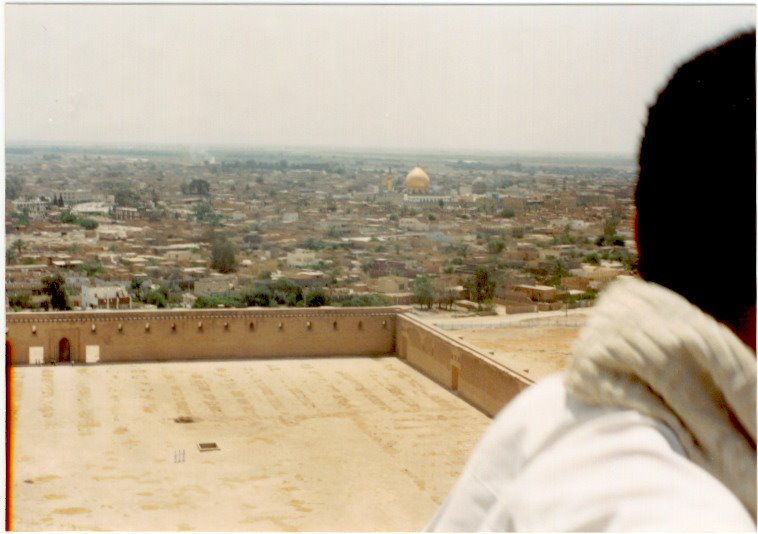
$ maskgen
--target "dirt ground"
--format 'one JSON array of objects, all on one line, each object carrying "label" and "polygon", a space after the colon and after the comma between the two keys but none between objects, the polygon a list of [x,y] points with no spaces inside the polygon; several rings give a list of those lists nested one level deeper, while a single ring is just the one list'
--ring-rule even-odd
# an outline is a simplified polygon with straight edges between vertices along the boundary
[{"label": "dirt ground", "polygon": [[[422,529],[451,488],[468,455],[490,422],[486,416],[394,357],[357,358],[37,367],[13,368],[12,528],[19,530],[104,530],[389,531]],[[216,442],[219,450],[201,452],[197,445],[203,442]]]}]

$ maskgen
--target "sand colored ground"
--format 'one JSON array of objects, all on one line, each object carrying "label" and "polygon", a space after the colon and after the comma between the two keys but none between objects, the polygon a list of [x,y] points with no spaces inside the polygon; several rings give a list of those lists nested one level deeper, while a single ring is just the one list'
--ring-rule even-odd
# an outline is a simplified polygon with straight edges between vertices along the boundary
[{"label": "sand colored ground", "polygon": [[493,323],[486,328],[477,328],[473,322],[471,328],[465,328],[463,322],[459,322],[455,330],[447,330],[447,334],[482,351],[499,363],[536,381],[565,368],[571,353],[572,345],[586,319],[586,313],[573,311],[568,317],[563,317],[562,312],[547,314],[530,314],[526,317],[510,316],[510,322]]},{"label": "sand colored ground", "polygon": [[[473,446],[491,421],[487,417],[394,357],[358,358],[39,367],[13,368],[14,455],[12,461],[12,527],[19,530],[305,530],[313,531],[416,530],[423,528],[453,484]],[[220,451],[198,452],[199,442],[217,442]],[[176,417],[193,417],[194,423],[175,423]]]},{"label": "sand colored ground", "polygon": [[569,356],[572,343],[578,333],[577,328],[542,328],[538,329],[519,327],[511,327],[506,329],[471,330],[454,333],[466,343],[477,348],[489,355],[496,361],[537,381],[542,378],[565,368]]}]

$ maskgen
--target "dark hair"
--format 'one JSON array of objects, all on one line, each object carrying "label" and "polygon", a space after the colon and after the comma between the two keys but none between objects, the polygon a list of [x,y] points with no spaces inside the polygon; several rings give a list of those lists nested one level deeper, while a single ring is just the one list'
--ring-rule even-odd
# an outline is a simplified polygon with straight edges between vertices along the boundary
[{"label": "dark hair", "polygon": [[705,51],[678,69],[650,109],[639,156],[639,174],[635,195],[638,219],[639,272],[644,279],[669,287],[717,319],[732,325],[740,325],[740,319],[756,302],[756,219],[755,30],[733,38],[715,48]]}]

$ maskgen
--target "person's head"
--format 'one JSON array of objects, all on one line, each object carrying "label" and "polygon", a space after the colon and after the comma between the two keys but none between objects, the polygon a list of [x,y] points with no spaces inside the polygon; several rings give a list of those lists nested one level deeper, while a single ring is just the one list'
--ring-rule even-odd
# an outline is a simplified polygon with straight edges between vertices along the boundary
[{"label": "person's head", "polygon": [[650,109],[639,155],[639,175],[635,193],[637,216],[636,226],[640,275],[645,279],[672,289],[709,314],[739,332],[750,326],[744,320],[753,321],[756,301],[756,222],[755,31],[736,37],[699,55],[678,69]]}]

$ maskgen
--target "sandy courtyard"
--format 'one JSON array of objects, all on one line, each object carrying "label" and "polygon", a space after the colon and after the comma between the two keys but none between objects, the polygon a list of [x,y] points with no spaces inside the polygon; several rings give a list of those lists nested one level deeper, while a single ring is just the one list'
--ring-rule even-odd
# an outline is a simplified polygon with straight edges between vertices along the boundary
[{"label": "sandy courtyard", "polygon": [[[19,530],[304,530],[312,531],[421,530],[451,488],[469,453],[491,421],[486,416],[394,357],[73,366],[13,368],[14,407],[12,413],[15,428],[12,467],[12,528]],[[220,450],[199,452],[198,443],[216,442]],[[180,417],[193,418],[194,422],[174,422]]]},{"label": "sandy courtyard", "polygon": [[464,329],[448,332],[448,334],[482,351],[499,363],[535,381],[566,368],[571,352],[572,345],[587,318],[583,315],[576,314],[568,319],[552,317],[541,320],[530,319],[522,322],[514,322],[506,327],[477,329]]}]

